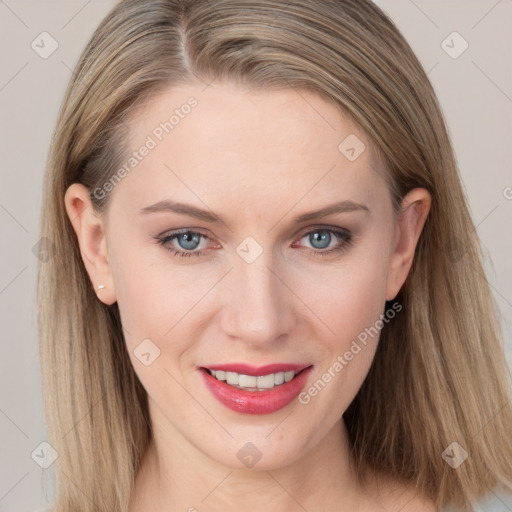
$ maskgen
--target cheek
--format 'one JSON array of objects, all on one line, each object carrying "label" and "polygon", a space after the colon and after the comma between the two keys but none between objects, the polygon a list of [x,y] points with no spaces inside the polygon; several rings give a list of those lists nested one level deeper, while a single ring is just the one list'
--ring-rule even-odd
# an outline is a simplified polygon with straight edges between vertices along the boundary
[{"label": "cheek", "polygon": [[386,269],[385,262],[370,258],[364,260],[358,259],[357,263],[348,263],[336,269],[331,268],[328,278],[311,280],[308,287],[308,302],[316,315],[322,320],[331,332],[332,336],[329,336],[331,348],[341,350],[346,346],[364,330],[373,326],[383,312],[385,300],[386,280]]},{"label": "cheek", "polygon": [[303,397],[303,403],[314,403],[318,396],[317,406],[329,408],[328,416],[334,422],[348,407],[356,395],[366,376],[374,358],[383,324],[381,319],[384,312],[386,281],[386,261],[376,253],[359,257],[354,262],[346,260],[343,267],[336,270],[331,269],[329,281],[316,281],[329,284],[315,287],[316,293],[309,298],[316,308],[315,312],[334,333],[322,330],[327,333],[322,339],[322,345],[325,350],[325,356],[319,368],[312,385]]},{"label": "cheek", "polygon": [[145,338],[153,339],[157,344],[167,331],[178,321],[183,305],[182,290],[181,286],[176,286],[171,274],[167,276],[162,267],[148,257],[149,252],[155,252],[154,248],[149,249],[136,248],[140,241],[130,241],[129,237],[120,237],[113,241],[113,249],[110,259],[112,273],[117,295],[117,300],[129,348],[133,348]]},{"label": "cheek", "polygon": [[146,249],[135,250],[136,245],[126,238],[118,241],[115,251],[110,258],[126,345],[133,368],[144,388],[157,403],[173,403],[174,407],[186,407],[186,396],[173,377],[175,373],[171,362],[187,350],[188,337],[180,335],[180,329],[192,304],[192,297],[184,297],[186,290],[193,288],[194,284],[185,285],[182,272],[180,278],[176,278],[179,272],[159,262],[151,261],[148,255],[150,251]]},{"label": "cheek", "polygon": [[[317,292],[310,298],[315,307],[315,312],[333,332],[323,329],[326,334],[319,340],[324,351],[324,356],[315,376],[313,387],[308,389],[303,403],[316,400],[316,395],[322,395],[316,405],[329,408],[333,421],[346,410],[357,393],[367,374],[375,355],[382,327],[381,316],[384,312],[386,275],[386,262],[376,254],[357,258],[354,262],[346,260],[343,267],[330,272],[330,281],[320,281],[328,284],[314,288]],[[327,392],[320,391],[325,387]]]},{"label": "cheek", "polygon": [[[115,249],[110,257],[113,276],[116,288],[118,304],[125,333],[127,347],[133,360],[133,352],[143,340],[149,339],[160,349],[162,357],[156,360],[156,364],[162,364],[169,356],[173,359],[179,357],[190,348],[194,328],[198,328],[197,316],[202,316],[201,309],[205,303],[204,298],[220,278],[218,269],[205,266],[201,271],[194,270],[195,266],[180,265],[172,260],[173,256],[162,247],[148,245],[142,248],[140,240],[130,240],[129,236],[123,236],[112,242]],[[134,367],[140,364],[134,359]]]}]

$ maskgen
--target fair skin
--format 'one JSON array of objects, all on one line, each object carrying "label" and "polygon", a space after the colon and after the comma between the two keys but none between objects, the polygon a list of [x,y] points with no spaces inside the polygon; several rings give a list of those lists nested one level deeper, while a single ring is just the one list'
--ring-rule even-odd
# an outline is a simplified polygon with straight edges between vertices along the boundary
[{"label": "fair skin", "polygon": [[[434,505],[400,482],[375,473],[367,489],[359,488],[348,464],[348,436],[342,416],[365,379],[377,347],[378,336],[371,340],[320,393],[304,405],[295,400],[283,408],[268,414],[246,414],[229,409],[213,397],[198,373],[198,367],[218,363],[246,362],[256,366],[277,362],[313,364],[306,388],[316,381],[367,327],[373,326],[384,310],[385,301],[395,298],[409,273],[418,239],[428,214],[431,198],[425,189],[414,189],[403,199],[401,216],[394,218],[383,171],[365,133],[324,100],[310,92],[285,89],[278,91],[252,91],[228,84],[186,84],[154,96],[132,117],[130,147],[140,148],[155,128],[193,95],[199,103],[115,188],[105,215],[94,214],[86,188],[75,183],[66,191],[65,204],[77,236],[83,260],[99,299],[106,304],[118,302],[128,351],[135,371],[147,392],[154,440],[145,457],[132,494],[130,512],[145,510],[250,511],[374,510],[435,511]],[[141,213],[141,209],[165,199],[186,203],[223,217],[223,224],[168,211]],[[348,199],[367,207],[293,223],[296,216]],[[180,228],[202,234],[195,250],[180,237],[162,246],[154,238]],[[136,347],[147,337],[160,349],[160,356],[146,367],[134,354]],[[352,162],[337,147],[349,134],[355,134],[367,148]],[[235,250],[250,235],[263,250],[250,264]],[[351,231],[351,244],[331,231],[326,250],[310,233],[330,228]],[[263,456],[250,469],[236,455],[250,441]],[[173,255],[167,248],[203,254],[186,258]],[[345,249],[323,256],[318,253],[338,246]]]}]

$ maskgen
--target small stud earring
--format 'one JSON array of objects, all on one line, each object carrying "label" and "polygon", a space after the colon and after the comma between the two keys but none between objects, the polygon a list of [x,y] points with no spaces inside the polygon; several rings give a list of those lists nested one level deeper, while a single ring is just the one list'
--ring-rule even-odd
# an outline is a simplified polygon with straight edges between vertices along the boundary
[{"label": "small stud earring", "polygon": [[103,285],[98,285],[98,290],[104,289],[106,287]]}]

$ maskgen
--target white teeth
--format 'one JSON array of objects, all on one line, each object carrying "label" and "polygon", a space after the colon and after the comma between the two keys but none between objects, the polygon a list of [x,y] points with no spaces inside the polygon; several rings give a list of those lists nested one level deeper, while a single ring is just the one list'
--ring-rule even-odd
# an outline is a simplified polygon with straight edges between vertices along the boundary
[{"label": "white teeth", "polygon": [[226,380],[228,384],[234,385],[238,385],[238,374],[233,372],[226,372]]},{"label": "white teeth", "polygon": [[211,374],[218,380],[225,381],[229,384],[240,389],[245,389],[253,391],[258,390],[272,389],[274,387],[290,381],[295,377],[296,373],[295,371],[282,372],[261,376],[252,376],[230,372],[210,370]]},{"label": "white teeth", "polygon": [[226,380],[226,372],[224,371],[219,370],[215,372],[212,371],[213,375],[214,373],[216,377],[218,380]]},{"label": "white teeth", "polygon": [[288,371],[290,372],[285,372],[284,375],[285,382],[288,382],[292,380],[295,375],[295,372],[293,371]]},{"label": "white teeth", "polygon": [[251,387],[256,387],[257,380],[257,376],[251,376],[240,374],[238,377],[238,385],[241,387],[246,387],[244,388]]},{"label": "white teeth", "polygon": [[257,387],[261,389],[270,389],[274,387],[275,383],[275,378],[274,374],[268,374],[270,375],[262,376],[258,376],[257,379]]}]

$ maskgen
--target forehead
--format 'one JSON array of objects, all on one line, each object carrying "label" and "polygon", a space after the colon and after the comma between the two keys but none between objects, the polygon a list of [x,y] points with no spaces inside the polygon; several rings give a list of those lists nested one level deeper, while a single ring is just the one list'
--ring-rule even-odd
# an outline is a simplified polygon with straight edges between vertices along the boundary
[{"label": "forehead", "polygon": [[253,90],[230,84],[214,84],[205,88],[204,84],[191,84],[172,87],[152,97],[134,113],[130,121],[129,154],[125,157],[126,163],[133,152],[137,153],[135,165],[116,188],[116,194],[125,192],[131,200],[143,206],[167,196],[189,199],[207,198],[219,208],[228,200],[233,204],[257,207],[264,196],[267,206],[275,201],[291,203],[311,193],[309,204],[344,198],[368,202],[383,184],[376,167],[372,146],[364,132],[332,103],[309,91],[294,89],[270,90]]},{"label": "forehead", "polygon": [[338,143],[351,133],[362,139],[366,138],[361,129],[347,116],[342,114],[333,103],[310,91],[294,88],[276,90],[250,89],[229,83],[218,84],[214,82],[206,87],[202,84],[191,84],[172,87],[151,97],[139,107],[132,117],[130,124],[132,139],[134,143],[151,134],[157,141],[172,144],[171,138],[182,143],[190,136],[188,128],[193,129],[193,135],[202,146],[211,149],[215,146],[224,151],[243,147],[244,152],[274,148],[289,149],[291,143],[298,154],[301,148],[296,145],[313,147],[320,144],[337,152]]}]

